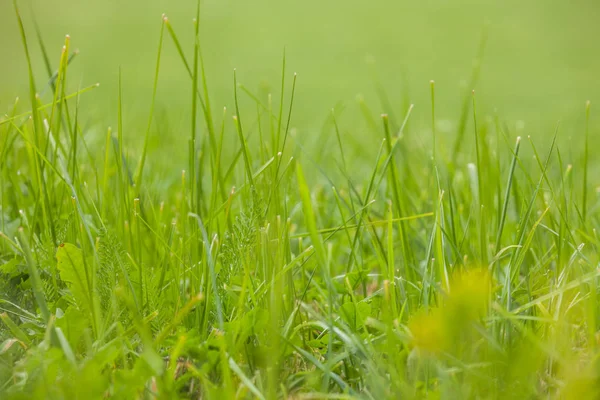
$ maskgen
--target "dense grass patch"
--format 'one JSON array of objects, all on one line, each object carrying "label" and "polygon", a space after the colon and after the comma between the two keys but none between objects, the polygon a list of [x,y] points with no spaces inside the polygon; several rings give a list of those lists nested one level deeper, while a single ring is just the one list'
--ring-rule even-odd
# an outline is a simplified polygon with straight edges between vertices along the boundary
[{"label": "dense grass patch", "polygon": [[[254,93],[232,76],[231,110],[212,103],[199,40],[185,49],[167,17],[162,18],[147,124],[124,127],[121,90],[117,95],[117,125],[101,132],[80,119],[80,110],[97,85],[93,84],[69,92],[68,66],[77,60],[68,36],[58,62],[45,50],[41,35],[36,38],[46,61],[48,84],[37,88],[31,61],[32,42],[17,12],[23,47],[27,56],[31,92],[0,119],[0,310],[0,392],[3,398],[513,398],[594,398],[598,396],[598,244],[596,229],[600,210],[592,173],[598,161],[590,151],[588,128],[567,145],[559,125],[540,143],[518,134],[498,117],[479,116],[475,92],[458,99],[463,111],[449,127],[436,119],[436,87],[430,83],[430,127],[424,130],[411,125],[412,106],[375,118],[370,105],[360,102],[368,135],[356,131],[333,112],[328,123],[332,137],[317,154],[307,150],[293,128],[297,76],[288,71],[284,55],[279,89],[273,93]],[[184,140],[176,146],[165,144],[169,124],[162,125],[154,106],[165,46],[174,48],[189,77],[190,118]],[[177,176],[164,176],[155,164],[184,161],[188,166]],[[127,136],[140,136],[140,147],[128,147]],[[590,105],[581,110],[589,127]]]}]

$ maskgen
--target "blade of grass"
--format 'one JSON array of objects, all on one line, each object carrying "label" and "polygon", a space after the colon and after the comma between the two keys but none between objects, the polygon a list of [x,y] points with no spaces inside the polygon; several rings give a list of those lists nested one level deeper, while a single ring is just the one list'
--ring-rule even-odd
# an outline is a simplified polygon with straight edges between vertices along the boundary
[{"label": "blade of grass", "polygon": [[164,15],[161,19],[161,25],[159,37],[159,41],[156,60],[154,77],[151,96],[149,113],[147,126],[145,132],[141,158],[134,176],[134,182],[140,191],[141,187],[143,172],[147,155],[150,133],[154,117],[154,110],[160,70],[162,50],[165,26],[165,19]]}]

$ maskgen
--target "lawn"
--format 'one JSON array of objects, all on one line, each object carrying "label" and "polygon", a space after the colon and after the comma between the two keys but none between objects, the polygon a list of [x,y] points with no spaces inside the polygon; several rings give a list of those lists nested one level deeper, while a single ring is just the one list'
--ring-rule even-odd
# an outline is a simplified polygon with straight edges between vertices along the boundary
[{"label": "lawn", "polygon": [[216,2],[104,1],[31,1],[0,3],[0,161],[0,398],[72,399],[233,398],[348,399],[427,398],[457,399],[596,398],[600,396],[599,240],[596,231],[600,218],[600,161],[595,153],[600,125],[594,105],[600,101],[600,58],[594,38],[600,35],[596,2],[441,1]]}]

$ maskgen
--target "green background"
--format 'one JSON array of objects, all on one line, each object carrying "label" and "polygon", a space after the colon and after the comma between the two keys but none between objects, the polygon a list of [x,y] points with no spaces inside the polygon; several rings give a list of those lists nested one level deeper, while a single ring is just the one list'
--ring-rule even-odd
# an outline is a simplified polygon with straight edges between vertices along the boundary
[{"label": "green background", "polygon": [[[360,126],[356,97],[363,94],[374,114],[393,111],[401,119],[406,99],[415,104],[413,126],[427,127],[430,119],[429,80],[436,80],[437,114],[440,124],[456,125],[474,61],[484,29],[488,36],[477,89],[478,111],[485,117],[496,113],[511,126],[524,128],[525,135],[549,136],[558,119],[562,121],[564,136],[569,138],[582,132],[585,101],[600,101],[600,44],[600,3],[594,0],[547,1],[435,0],[416,1],[356,0],[251,1],[209,0],[202,3],[201,27],[203,52],[215,108],[232,105],[232,69],[237,68],[239,81],[256,93],[269,89],[278,97],[283,48],[287,51],[288,73],[298,72],[298,88],[292,125],[311,142],[323,125],[332,107],[345,108],[340,117],[345,130]],[[28,31],[40,85],[46,80],[32,24],[34,14],[56,66],[65,34],[71,34],[73,47],[81,51],[70,72],[72,90],[99,81],[102,87],[82,98],[82,113],[89,123],[98,122],[104,127],[116,124],[117,80],[119,65],[123,70],[126,126],[144,126],[148,108],[162,12],[168,15],[191,59],[195,1],[126,0],[78,1],[48,0],[19,1]],[[156,114],[168,122],[170,133],[182,131],[189,134],[190,81],[169,38],[165,38]],[[25,62],[11,1],[1,0],[0,5],[0,46],[3,55],[0,67],[0,111],[6,112],[16,95],[26,96],[27,83]],[[377,82],[384,86],[392,106],[390,111],[379,104],[376,94]],[[131,129],[127,137],[142,137]]]}]

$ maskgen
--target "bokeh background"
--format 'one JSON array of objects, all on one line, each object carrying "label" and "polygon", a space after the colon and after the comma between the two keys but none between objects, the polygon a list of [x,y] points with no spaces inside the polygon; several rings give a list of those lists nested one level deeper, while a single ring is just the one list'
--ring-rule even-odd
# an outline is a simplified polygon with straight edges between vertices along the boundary
[{"label": "bokeh background", "polygon": [[[378,101],[377,86],[385,87],[392,109],[401,118],[406,101],[416,104],[412,126],[428,127],[430,115],[429,80],[436,80],[437,112],[440,124],[457,122],[459,115],[484,30],[488,36],[477,88],[478,111],[483,117],[497,114],[509,124],[533,136],[550,136],[557,121],[562,120],[563,137],[576,140],[583,128],[585,101],[600,104],[600,3],[596,0],[327,0],[252,0],[203,0],[201,16],[202,45],[214,106],[232,105],[232,69],[237,68],[239,81],[256,93],[271,91],[278,97],[283,49],[287,51],[288,79],[294,71],[298,73],[298,85],[293,124],[299,134],[316,143],[331,109],[337,106],[345,131],[359,125],[363,117],[358,111],[356,97],[361,94],[375,114],[388,110]],[[46,79],[32,21],[35,17],[56,65],[65,34],[72,35],[72,47],[81,50],[70,71],[72,89],[99,81],[102,86],[82,98],[82,114],[90,122],[103,126],[116,125],[117,78],[119,66],[123,72],[126,126],[142,128],[128,134],[133,139],[142,135],[148,109],[162,12],[167,14],[191,59],[195,0],[18,0],[26,23],[40,86]],[[156,113],[169,124],[170,135],[181,130],[186,138],[189,131],[190,80],[169,38],[165,38]],[[0,113],[8,110],[17,95],[27,96],[26,65],[11,0],[0,0]]]}]

